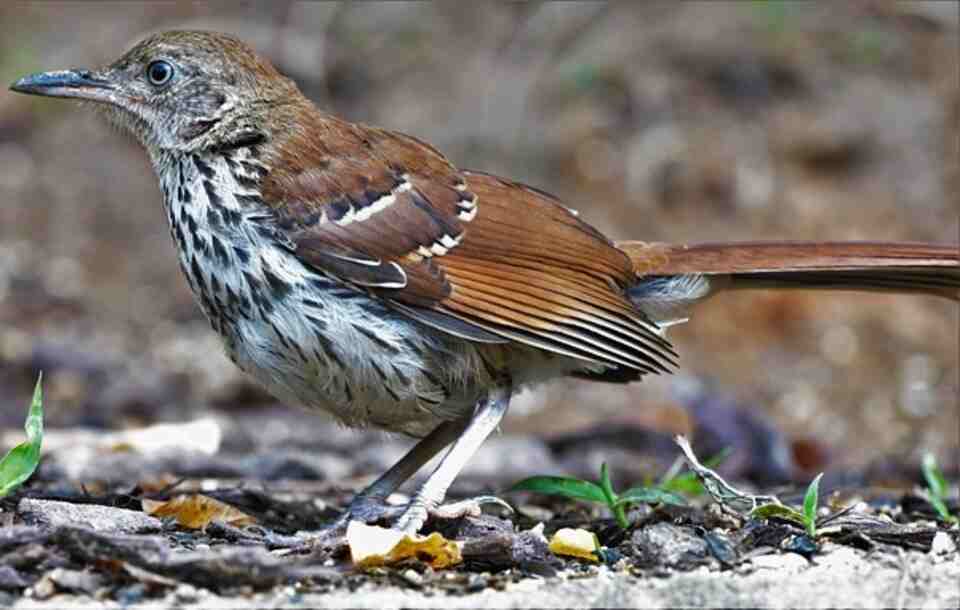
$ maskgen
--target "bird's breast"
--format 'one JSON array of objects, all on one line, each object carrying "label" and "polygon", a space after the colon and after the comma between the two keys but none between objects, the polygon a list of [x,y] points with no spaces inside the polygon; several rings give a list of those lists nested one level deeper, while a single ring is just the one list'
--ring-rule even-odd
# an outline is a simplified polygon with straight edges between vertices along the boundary
[{"label": "bird's breast", "polygon": [[456,417],[469,410],[483,389],[477,372],[484,369],[475,348],[468,343],[419,326],[360,289],[348,286],[303,264],[268,220],[253,179],[259,174],[247,157],[187,157],[169,162],[160,173],[166,213],[182,270],[203,312],[222,339],[229,358],[281,400],[329,411],[349,425],[378,427],[420,435],[442,420]]}]

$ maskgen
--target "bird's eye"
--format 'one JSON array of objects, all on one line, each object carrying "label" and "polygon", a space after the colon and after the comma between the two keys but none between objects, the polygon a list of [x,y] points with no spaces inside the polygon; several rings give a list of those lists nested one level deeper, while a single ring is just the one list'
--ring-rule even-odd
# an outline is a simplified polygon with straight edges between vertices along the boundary
[{"label": "bird's eye", "polygon": [[152,62],[147,66],[146,73],[147,80],[153,85],[158,87],[166,84],[172,79],[174,72],[174,68],[169,62],[162,60],[157,60]]}]

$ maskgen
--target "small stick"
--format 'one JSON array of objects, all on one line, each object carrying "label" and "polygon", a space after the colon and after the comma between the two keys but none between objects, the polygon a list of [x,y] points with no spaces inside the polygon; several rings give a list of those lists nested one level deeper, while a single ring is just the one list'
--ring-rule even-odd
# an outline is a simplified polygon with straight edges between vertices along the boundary
[{"label": "small stick", "polygon": [[[777,497],[766,495],[754,495],[738,490],[728,483],[715,471],[702,465],[696,456],[687,438],[682,435],[675,436],[675,441],[680,448],[690,468],[697,476],[710,496],[725,509],[729,507],[741,516],[743,512],[749,512],[764,504],[772,504],[783,505]],[[749,511],[742,508],[745,504],[749,504]]]}]

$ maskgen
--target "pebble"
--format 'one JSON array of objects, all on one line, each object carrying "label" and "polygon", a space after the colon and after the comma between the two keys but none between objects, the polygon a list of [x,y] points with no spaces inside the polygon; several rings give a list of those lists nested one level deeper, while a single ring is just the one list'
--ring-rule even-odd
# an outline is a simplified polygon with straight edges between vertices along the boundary
[{"label": "pebble", "polygon": [[942,531],[938,531],[935,535],[932,541],[929,553],[934,556],[942,555],[955,554],[957,551],[957,547],[950,535]]}]

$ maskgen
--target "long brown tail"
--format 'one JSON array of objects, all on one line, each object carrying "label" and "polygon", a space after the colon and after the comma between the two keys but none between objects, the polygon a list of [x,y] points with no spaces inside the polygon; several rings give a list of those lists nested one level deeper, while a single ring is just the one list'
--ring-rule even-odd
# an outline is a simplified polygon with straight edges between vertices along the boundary
[{"label": "long brown tail", "polygon": [[877,291],[930,294],[960,301],[960,244],[940,245],[921,243],[870,242],[750,242],[679,244],[621,242],[616,245],[627,253],[641,282],[640,289],[645,284],[653,285],[664,278],[698,276],[708,279],[709,289],[692,299],[697,300],[722,289],[785,288]]}]

